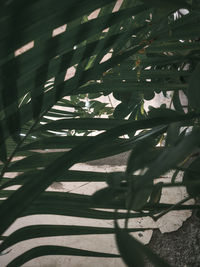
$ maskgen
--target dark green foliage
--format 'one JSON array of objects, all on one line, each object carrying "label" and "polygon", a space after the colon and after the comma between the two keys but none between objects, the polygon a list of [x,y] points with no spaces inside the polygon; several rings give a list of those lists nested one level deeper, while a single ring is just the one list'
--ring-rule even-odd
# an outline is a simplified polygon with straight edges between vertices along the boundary
[{"label": "dark green foliage", "polygon": [[196,197],[200,195],[200,159],[199,157],[192,161],[192,162],[187,168],[185,172],[183,177],[183,181],[186,186],[188,194],[193,197]]},{"label": "dark green foliage", "polygon": [[[125,263],[129,266],[143,266],[144,255],[156,266],[169,266],[128,233],[137,229],[120,229],[115,219],[126,219],[126,226],[131,219],[147,216],[154,217],[173,209],[187,209],[182,203],[175,205],[159,203],[164,183],[156,183],[157,178],[172,169],[177,169],[168,186],[186,186],[189,197],[199,197],[199,157],[194,159],[188,166],[194,151],[200,146],[199,136],[200,108],[200,48],[199,44],[200,28],[200,7],[197,1],[163,1],[159,0],[145,1],[136,1],[124,0],[118,12],[112,12],[116,2],[112,0],[40,1],[1,1],[0,16],[0,159],[1,176],[0,181],[0,238],[5,241],[0,244],[1,252],[18,242],[33,238],[63,235],[104,234],[115,233],[118,248]],[[82,226],[46,225],[34,225],[19,229],[9,236],[5,236],[4,232],[12,225],[17,218],[35,214],[46,214],[90,218],[101,220],[115,220],[115,227],[106,228]],[[14,259],[8,266],[19,266],[32,259],[45,255],[71,255],[93,257],[119,257],[119,255],[51,245],[35,247]],[[74,164],[102,158],[132,150],[124,173],[106,173],[69,170]],[[60,182],[106,182],[108,186],[91,195],[56,192],[44,192],[55,181]],[[170,98],[169,104],[160,103],[160,107],[154,108],[149,107],[149,113],[144,108],[145,101],[153,99],[156,93],[161,93]],[[114,108],[101,102],[98,98],[111,94],[121,102]],[[15,51],[33,40],[35,45],[17,56]],[[54,29],[66,24],[68,28],[62,33],[52,36]],[[183,182],[175,182],[179,169],[184,169]],[[96,19],[89,20],[88,16],[99,7],[101,9]],[[189,101],[183,106],[181,96],[183,91]],[[19,172],[15,178],[11,179],[6,175],[10,172]],[[19,189],[7,190],[10,185],[22,185]],[[105,62],[101,60],[109,53],[110,57]],[[74,73],[70,77],[65,74],[73,69]],[[181,13],[182,8],[187,8],[188,14]],[[197,204],[189,207],[199,209]]]}]

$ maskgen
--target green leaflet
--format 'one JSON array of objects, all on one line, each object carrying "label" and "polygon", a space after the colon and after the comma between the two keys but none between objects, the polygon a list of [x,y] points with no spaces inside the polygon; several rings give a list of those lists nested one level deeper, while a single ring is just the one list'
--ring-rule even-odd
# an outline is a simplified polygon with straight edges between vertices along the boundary
[{"label": "green leaflet", "polygon": [[170,124],[167,131],[166,142],[166,146],[174,145],[178,142],[180,130],[180,123],[173,123],[171,124]]},{"label": "green leaflet", "polygon": [[72,255],[77,256],[96,257],[108,257],[115,258],[120,256],[116,254],[113,254],[105,253],[90,251],[86,250],[78,249],[67,247],[56,246],[52,246],[48,245],[50,246],[39,246],[29,250],[22,254],[16,258],[6,266],[9,267],[19,267],[30,260],[41,256],[50,255]]},{"label": "green leaflet", "polygon": [[119,228],[117,222],[115,221],[116,240],[117,245],[121,256],[127,266],[132,267],[143,267],[144,265],[144,261],[143,256],[140,249],[138,251],[138,247],[135,246],[136,241],[130,236],[126,233],[126,231]]},{"label": "green leaflet", "polygon": [[69,129],[96,130],[104,130],[109,129],[116,126],[126,122],[127,121],[121,120],[108,119],[98,118],[78,118],[76,119],[63,119],[51,122],[45,125],[39,127],[35,129],[36,133],[38,131],[54,130],[55,132],[56,130]]},{"label": "green leaflet", "polygon": [[161,197],[162,191],[162,187],[163,183],[161,182],[158,183],[153,186],[153,187],[149,202],[147,202],[151,204],[155,203],[159,203]]},{"label": "green leaflet", "polygon": [[179,91],[174,91],[173,98],[173,103],[174,107],[177,112],[184,113],[184,112],[180,99]]},{"label": "green leaflet", "polygon": [[157,150],[153,147],[156,145],[157,141],[153,138],[156,137],[160,134],[160,130],[158,127],[157,132],[158,130],[157,134],[156,131],[153,137],[151,135],[150,137],[140,141],[141,142],[136,143],[129,157],[127,165],[126,173],[127,175],[131,174],[135,171],[141,169],[142,169],[147,166],[150,162],[154,160],[154,159],[160,152],[159,150],[155,151]]},{"label": "green leaflet", "polygon": [[193,110],[198,111],[196,112],[200,111],[200,77],[200,63],[198,63],[194,71],[190,77],[188,92],[188,98],[189,104]]},{"label": "green leaflet", "polygon": [[[193,197],[197,197],[200,193],[200,187],[199,183],[200,183],[199,177],[200,165],[200,159],[198,156],[196,159],[192,161],[192,162],[187,168],[184,173],[183,180],[183,182],[186,186],[187,191],[189,195]],[[191,183],[195,182],[194,183],[194,184]]]},{"label": "green leaflet", "polygon": [[[123,176],[123,172],[115,172],[111,173],[97,172],[77,171],[74,171],[64,170],[60,176],[56,181],[61,182],[103,182],[112,180],[116,177],[121,177]],[[33,171],[27,172],[17,176],[15,179],[6,178],[2,179],[2,184],[0,187],[1,190],[9,186],[14,185],[21,185],[26,182],[27,179],[37,179],[39,173],[39,169],[38,171]]]},{"label": "green leaflet", "polygon": [[194,131],[185,137],[182,138],[178,143],[171,147],[165,148],[164,150],[157,158],[152,164],[150,164],[148,169],[138,183],[140,186],[144,183],[147,183],[155,178],[160,176],[162,174],[173,168],[178,164],[182,162],[195,148],[199,146],[199,130],[194,130]]},{"label": "green leaflet", "polygon": [[184,42],[184,43],[179,42],[175,41],[177,42],[168,42],[170,43],[162,42],[157,42],[147,49],[147,50],[149,53],[153,53],[158,52],[156,53],[165,52],[173,52],[177,53],[186,50],[199,50],[199,44],[197,43]]},{"label": "green leaflet", "polygon": [[159,83],[140,82],[135,82],[130,80],[126,82],[118,81],[113,80],[115,81],[110,80],[109,82],[99,83],[93,84],[79,88],[73,93],[71,94],[90,93],[94,93],[101,92],[105,93],[118,92],[137,92],[161,90],[166,91],[171,91],[176,90],[187,89],[189,84],[185,84],[177,83],[178,84],[170,83],[163,84]]},{"label": "green leaflet", "polygon": [[[58,236],[83,235],[87,235],[108,234],[114,234],[115,231],[114,228],[100,227],[85,226],[81,226],[55,225],[34,225],[32,226],[27,226],[19,229],[12,233],[9,237],[4,237],[5,241],[0,245],[0,251],[6,250],[8,248],[19,242],[35,238],[54,236]],[[132,228],[128,229],[129,232],[133,232],[149,230],[149,228]]]},{"label": "green leaflet", "polygon": [[5,140],[4,138],[4,131],[1,126],[1,123],[0,125],[0,139],[3,140],[4,140],[4,141],[1,141],[0,146],[0,160],[5,163],[7,160],[7,150]]},{"label": "green leaflet", "polygon": [[189,7],[189,5],[185,2],[187,1],[178,0],[172,1],[174,0],[170,0],[166,2],[164,2],[161,0],[142,0],[144,3],[152,7],[155,7],[166,10],[171,10],[185,7]]},{"label": "green leaflet", "polygon": [[[19,98],[18,93],[17,81],[18,73],[18,69],[20,68],[20,64],[18,60],[17,59],[13,62],[11,62],[11,64],[7,63],[3,66],[1,72],[2,72],[1,83],[0,81],[1,92],[2,108],[4,108],[10,104],[14,102],[13,109],[13,114],[9,114],[5,109],[5,117],[6,125],[10,135],[11,135],[15,142],[20,142],[20,136],[21,124],[20,113],[18,107],[19,103],[18,102]],[[1,142],[3,142],[3,140],[0,141]],[[13,40],[8,40],[11,41]]]},{"label": "green leaflet", "polygon": [[130,112],[130,108],[124,103],[120,103],[115,109],[113,114],[114,118],[118,119],[119,120],[125,118]]}]

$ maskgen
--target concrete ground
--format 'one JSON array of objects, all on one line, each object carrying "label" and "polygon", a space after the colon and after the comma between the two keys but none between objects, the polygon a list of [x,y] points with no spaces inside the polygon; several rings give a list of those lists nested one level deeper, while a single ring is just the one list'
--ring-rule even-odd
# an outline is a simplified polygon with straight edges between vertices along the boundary
[{"label": "concrete ground", "polygon": [[[21,242],[11,248],[10,252],[0,258],[1,262],[1,267],[5,267],[12,259],[31,248],[41,245],[58,245],[95,251],[111,253],[118,253],[115,242],[114,235],[111,234],[107,235],[96,235],[74,236],[64,236],[45,238],[39,238]],[[61,267],[66,266],[79,267],[101,266],[108,267],[117,266],[121,267],[125,266],[121,259],[114,259],[66,256],[44,256],[30,261],[23,265],[25,267],[48,267]],[[108,227],[113,227],[113,220],[98,220],[65,216],[43,215],[36,215],[34,216],[29,216],[18,219],[6,232],[6,235],[21,227],[26,225],[43,224],[78,225]],[[191,216],[191,211],[173,211],[166,215],[155,223],[151,218],[146,217],[130,220],[129,227],[140,228],[148,227],[159,228],[161,232],[170,232],[178,229],[187,218]],[[66,182],[64,183],[56,183],[47,190],[78,193],[91,195],[96,191],[106,186],[106,183],[87,183],[83,182],[73,183]],[[119,171],[125,171],[125,165],[122,165],[121,157],[124,155],[118,155],[118,164],[113,166],[107,165],[100,165],[78,164],[73,167],[73,169],[80,170],[108,172]],[[162,202],[173,203],[180,200],[186,196],[185,188],[181,188],[177,190],[163,190]],[[149,243],[153,233],[152,229],[144,232],[138,231],[132,235],[145,244]],[[124,221],[121,220],[121,226]],[[167,176],[165,178],[166,181]]]}]

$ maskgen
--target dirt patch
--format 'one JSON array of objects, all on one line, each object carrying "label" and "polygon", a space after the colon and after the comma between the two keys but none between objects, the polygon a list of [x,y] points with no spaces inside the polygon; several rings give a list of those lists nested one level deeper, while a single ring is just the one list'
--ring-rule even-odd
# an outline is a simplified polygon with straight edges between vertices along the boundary
[{"label": "dirt patch", "polygon": [[[196,212],[195,211],[191,217],[188,220],[184,222],[182,227],[178,230],[174,232],[162,234],[159,230],[154,230],[152,238],[148,246],[155,252],[160,256],[164,258],[171,266],[176,267],[199,267],[200,265],[200,219],[196,216]],[[147,262],[146,267],[154,266]]]}]

